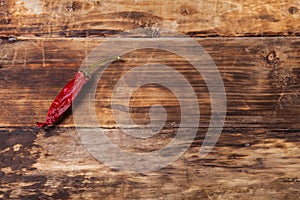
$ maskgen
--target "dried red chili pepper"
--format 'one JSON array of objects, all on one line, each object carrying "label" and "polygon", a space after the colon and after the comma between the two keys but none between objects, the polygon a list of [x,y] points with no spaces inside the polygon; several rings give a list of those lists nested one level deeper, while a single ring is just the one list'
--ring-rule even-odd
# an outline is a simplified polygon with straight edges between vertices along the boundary
[{"label": "dried red chili pepper", "polygon": [[115,57],[113,58],[112,58],[100,61],[88,67],[86,71],[78,71],[73,79],[67,83],[57,96],[50,106],[50,107],[47,114],[45,122],[37,122],[35,126],[42,127],[42,128],[50,125],[54,123],[69,109],[76,98],[83,87],[90,79],[90,77],[87,71],[91,70],[93,68],[106,61],[111,60],[120,59],[120,57]]}]

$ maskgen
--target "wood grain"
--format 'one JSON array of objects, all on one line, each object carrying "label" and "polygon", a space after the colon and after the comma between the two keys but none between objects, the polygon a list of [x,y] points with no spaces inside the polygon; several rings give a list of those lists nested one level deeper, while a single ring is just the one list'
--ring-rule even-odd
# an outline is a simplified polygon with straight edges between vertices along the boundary
[{"label": "wood grain", "polygon": [[[147,139],[136,139],[125,134],[121,129],[117,128],[111,113],[110,100],[112,91],[116,81],[130,69],[144,63],[160,62],[177,70],[189,80],[199,99],[201,119],[197,134],[190,148],[177,161],[162,169],[148,173],[126,172],[112,169],[91,156],[83,146],[73,125],[71,112],[58,126],[45,130],[33,128],[35,121],[43,120],[50,103],[62,86],[71,79],[85,57],[95,46],[102,43],[104,39],[35,39],[25,38],[12,42],[7,40],[1,43],[0,94],[1,101],[0,132],[0,197],[6,199],[88,199],[95,198],[118,199],[135,199],[139,198],[154,199],[164,198],[177,199],[230,199],[234,198],[245,199],[257,198],[262,199],[297,199],[299,195],[299,136],[300,132],[299,123],[300,115],[299,110],[299,38],[217,38],[197,39],[214,60],[222,76],[226,90],[228,103],[225,127],[217,144],[211,153],[204,158],[200,158],[198,153],[206,132],[211,113],[209,95],[201,75],[196,73],[191,65],[177,55],[155,49],[134,50],[124,55],[123,60],[111,64],[98,84],[96,95],[98,119],[102,124],[110,141],[124,150],[135,153],[145,153],[162,148],[169,143],[177,132],[180,110],[176,96],[164,88],[154,85],[146,85],[135,92],[130,103],[132,118],[139,124],[149,123],[148,106],[159,103],[165,107],[168,114],[164,129],[154,137]],[[117,126],[138,132],[139,130],[124,123]]]},{"label": "wood grain", "polygon": [[140,27],[150,27],[154,26],[177,31],[186,34],[194,36],[265,36],[298,35],[300,28],[298,23],[300,16],[298,11],[300,7],[300,2],[295,0],[281,1],[266,0],[260,1],[250,0],[246,1],[230,0],[222,1],[210,0],[206,1],[200,0],[188,0],[162,1],[155,0],[149,1],[122,1],[118,0],[108,1],[99,1],[93,0],[89,1],[81,0],[72,1],[66,0],[47,0],[43,1],[39,0],[32,1],[16,0],[2,0],[0,7],[0,36],[15,36],[26,35],[31,36],[70,37],[102,36],[111,35],[120,32]]},{"label": "wood grain", "polygon": [[[263,38],[239,39],[229,38],[227,39],[201,39],[197,40],[211,56],[219,70],[224,82],[227,98],[227,115],[225,127],[258,127],[299,128],[300,105],[299,98],[299,42],[299,38]],[[34,122],[43,120],[51,102],[67,81],[71,79],[81,64],[84,58],[97,44],[101,44],[102,39],[69,40],[60,40],[45,39],[41,40],[25,40],[12,43],[2,43],[2,59],[0,72],[1,92],[1,107],[0,126],[32,126]],[[152,49],[133,50],[133,51],[123,55],[123,60],[112,64],[103,74],[103,78],[98,83],[95,100],[98,119],[103,127],[116,127],[112,114],[111,105],[111,96],[114,88],[119,79],[131,69],[142,64],[160,63],[165,64],[179,71],[190,83],[198,97],[201,115],[201,127],[207,127],[211,113],[209,95],[206,85],[202,77],[188,62],[174,54]],[[144,124],[149,122],[148,110],[152,104],[161,104],[166,107],[169,114],[166,125],[178,124],[180,108],[176,96],[164,88],[156,85],[149,85],[137,90],[133,95],[130,105],[121,105],[131,109],[132,118],[139,124]],[[60,126],[69,127],[73,125],[70,114]],[[125,122],[120,125],[126,126]]]},{"label": "wood grain", "polygon": [[[299,1],[294,0],[282,1],[263,0],[259,1],[250,0],[246,1],[230,0],[223,1],[209,0],[140,1],[54,0],[0,0],[0,195],[0,199],[240,199],[299,199],[300,138],[300,74]],[[60,90],[74,75],[90,52],[109,37],[136,28],[146,31],[148,37],[160,44],[164,40],[175,40],[179,35],[164,35],[164,29],[191,36],[207,51],[217,66],[225,86],[227,102],[227,110],[224,128],[218,142],[205,158],[198,156],[205,137],[212,114],[210,93],[204,78],[186,59],[174,53],[154,48],[135,49],[133,44],[147,41],[139,35],[126,37],[132,41],[132,50],[122,55],[122,60],[113,62],[103,73],[102,77],[97,83],[97,77],[93,77],[92,82],[97,84],[96,92],[88,90],[90,84],[79,99],[79,105],[87,102],[91,96],[95,96],[96,119],[110,142],[126,152],[145,154],[165,147],[176,135],[181,122],[181,109],[179,99],[170,89],[157,84],[147,84],[135,90],[128,104],[112,100],[112,94],[117,82],[131,70],[142,65],[160,63],[177,70],[180,74],[171,77],[176,87],[182,86],[175,82],[182,76],[189,82],[197,97],[201,116],[195,138],[185,153],[176,161],[161,169],[146,173],[138,173],[112,169],[105,161],[95,159],[80,140],[78,128],[95,128],[82,123],[75,124],[71,110],[56,126],[41,130],[34,126],[35,122],[44,120],[50,104]],[[112,112],[125,113],[130,111],[130,116],[137,125],[146,125],[151,122],[153,126],[148,128],[159,133],[149,138],[136,138],[127,134],[124,130],[140,134],[141,129],[125,120],[117,123]],[[165,107],[166,120],[149,115],[150,107],[158,104]],[[103,51],[103,55],[114,53],[114,48],[123,49],[120,42]],[[196,57],[195,60],[206,66],[203,70],[210,71],[209,60]],[[189,50],[192,55],[196,50],[183,43],[176,47]],[[196,126],[192,123],[183,129],[185,137],[190,134],[189,128]],[[91,113],[83,112],[80,117],[87,120]],[[192,122],[196,116],[190,115],[185,118]],[[152,71],[164,73],[159,66]],[[186,94],[183,87],[179,94]],[[111,105],[117,105],[119,109],[113,109]],[[166,73],[163,78],[171,78]],[[182,149],[184,143],[177,146]],[[146,75],[141,70],[139,75]]]},{"label": "wood grain", "polygon": [[[24,129],[5,129],[0,130],[1,135],[0,152],[1,161],[0,166],[0,181],[1,185],[0,192],[1,197],[5,199],[41,199],[88,199],[95,198],[118,199],[146,198],[153,199],[165,198],[178,199],[213,199],[217,198],[230,199],[234,198],[245,199],[257,198],[262,199],[297,199],[299,195],[299,134],[299,130],[294,131],[271,129],[224,129],[221,137],[217,145],[211,153],[203,159],[198,158],[198,152],[203,138],[200,133],[188,151],[175,162],[167,167],[150,173],[136,173],[113,170],[93,158],[82,145],[76,133],[76,129],[57,128],[45,132],[30,128]],[[119,132],[116,129],[110,132]]]}]

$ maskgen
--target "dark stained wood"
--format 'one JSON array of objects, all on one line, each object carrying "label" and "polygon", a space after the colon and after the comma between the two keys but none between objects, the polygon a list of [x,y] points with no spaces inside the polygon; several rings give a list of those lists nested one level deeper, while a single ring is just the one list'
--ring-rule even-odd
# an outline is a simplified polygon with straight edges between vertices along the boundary
[{"label": "dark stained wood", "polygon": [[71,1],[65,0],[37,0],[33,1],[17,0],[1,0],[0,11],[0,36],[7,36],[25,35],[32,36],[71,37],[102,36],[112,35],[121,31],[134,29],[140,27],[147,27],[155,26],[168,29],[195,36],[262,36],[299,35],[300,4],[297,0],[279,1],[266,0],[260,1],[251,0],[245,1],[232,0],[224,1],[211,0],[207,1],[189,0],[159,1],[155,0],[149,1],[144,0],[140,1],[135,0],[125,1],[116,0],[110,1],[98,1],[94,0],[90,1],[82,0]]},{"label": "dark stained wood", "polygon": [[[255,38],[239,40],[241,39],[198,39],[198,41],[212,57],[222,76],[224,82],[227,98],[227,115],[225,127],[258,127],[299,128],[300,107],[299,96],[299,50],[298,46],[300,42],[298,38]],[[2,59],[0,72],[1,98],[2,103],[0,120],[1,126],[32,126],[35,121],[43,120],[51,102],[67,81],[71,79],[85,57],[97,44],[101,44],[101,39],[55,40],[50,39],[36,40],[29,39],[12,43],[7,42],[2,44]],[[205,83],[202,78],[192,66],[177,55],[157,50],[148,49],[143,50],[135,50],[124,55],[122,61],[115,62],[104,72],[103,77],[98,84],[96,95],[96,104],[99,119],[103,127],[114,127],[115,123],[111,111],[111,95],[116,83],[129,69],[142,64],[150,64],[154,62],[165,64],[177,70],[186,77],[193,87],[198,97],[202,119],[201,127],[206,127],[211,115],[209,95]],[[168,108],[169,117],[167,121],[167,125],[173,122],[178,123],[179,104],[174,95],[167,90],[156,85],[149,85],[136,91],[130,106],[133,118],[140,124],[149,122],[147,115],[149,106],[160,103]],[[70,116],[60,125],[65,127],[74,126]]]},{"label": "dark stained wood", "polygon": [[[264,0],[260,1],[249,0],[245,1],[232,0],[222,1],[210,0],[206,1],[190,0],[157,1],[151,0],[110,1],[84,0],[0,0],[0,193],[0,199],[242,199],[299,199],[300,193],[300,97],[300,40],[299,36],[300,2],[295,0],[281,1]],[[97,84],[95,99],[96,117],[110,142],[126,152],[145,154],[162,148],[169,144],[178,133],[181,113],[179,100],[172,91],[157,84],[148,84],[135,90],[129,103],[112,101],[112,93],[118,80],[130,70],[144,64],[160,63],[175,69],[188,80],[196,94],[201,113],[199,126],[190,123],[183,130],[184,136],[190,136],[190,127],[196,127],[197,133],[191,145],[179,159],[162,169],[144,173],[129,172],[111,168],[102,160],[95,159],[80,139],[78,129],[95,129],[83,123],[75,123],[70,110],[56,126],[45,129],[35,127],[35,122],[44,120],[50,104],[60,90],[73,76],[92,49],[104,42],[105,38],[138,28],[145,31],[148,37],[160,44],[165,40],[180,38],[177,34],[166,34],[165,30],[171,30],[194,38],[209,54],[215,62],[224,82],[227,98],[227,110],[224,128],[218,142],[207,156],[200,158],[199,151],[204,141],[212,113],[210,96],[204,78],[183,58],[173,53],[153,48],[135,49],[134,43],[148,41],[137,33],[125,36],[125,40],[132,39],[128,46],[133,49],[122,56],[122,60],[113,62],[103,74],[103,78]],[[130,116],[137,125],[152,124],[151,130],[160,132],[151,138],[135,138],[123,130],[138,134],[142,130],[122,119],[117,124],[112,112],[125,113],[128,108]],[[164,106],[167,115],[165,121],[149,114],[150,106],[158,104]],[[79,100],[80,106],[94,94],[87,86]],[[114,48],[124,48],[119,42],[100,53],[114,54]],[[192,53],[198,50],[180,42],[178,48],[188,50]],[[175,148],[170,148],[168,153],[172,153],[186,145],[181,143]],[[208,65],[208,59],[194,58],[203,65]],[[90,113],[82,112],[79,116],[86,120]],[[196,116],[190,115],[185,118],[192,122]],[[171,79],[178,80],[180,76],[175,74]],[[154,68],[155,72],[164,72],[159,68]],[[179,94],[187,94],[184,87]],[[111,104],[119,106],[114,111]],[[177,88],[182,85],[174,81]],[[203,70],[211,70],[210,65]],[[146,73],[139,71],[142,76]]]},{"label": "dark stained wood", "polygon": [[[156,199],[161,198],[170,198],[174,199],[215,198],[221,197],[225,199],[235,198],[244,199],[250,199],[254,197],[262,199],[297,199],[299,195],[299,134],[299,130],[257,129],[224,129],[218,144],[210,154],[202,160],[197,156],[203,138],[200,133],[188,151],[175,162],[169,166],[160,170],[143,174],[113,170],[94,159],[83,147],[76,133],[76,129],[57,128],[43,132],[33,128],[21,129],[5,129],[0,130],[1,136],[0,151],[0,169],[1,197],[5,199],[32,199],[36,198],[51,199],[69,198],[76,199],[106,198],[111,199],[146,198]],[[140,149],[141,154],[147,149]],[[110,130],[115,133],[119,130]]]},{"label": "dark stained wood", "polygon": [[[111,64],[98,84],[96,96],[97,115],[102,127],[107,129],[107,136],[114,144],[127,151],[143,153],[159,149],[169,143],[176,133],[179,122],[180,109],[176,97],[166,89],[153,84],[144,86],[135,92],[130,103],[131,117],[139,124],[149,124],[149,106],[159,103],[166,107],[168,115],[164,128],[157,136],[147,139],[138,139],[128,136],[117,128],[111,113],[110,100],[112,91],[116,81],[130,69],[144,63],[159,62],[172,67],[177,70],[189,80],[198,97],[201,113],[201,120],[197,134],[190,148],[175,162],[163,169],[147,173],[137,173],[114,170],[93,158],[81,144],[70,112],[58,126],[45,130],[40,130],[34,127],[34,123],[44,119],[50,103],[67,80],[71,79],[83,60],[94,47],[101,43],[104,39],[54,39],[48,38],[34,39],[21,37],[13,41],[1,41],[0,93],[1,102],[0,131],[0,197],[6,199],[32,199],[36,198],[49,199],[78,199],[103,198],[114,199],[143,198],[156,199],[160,198],[183,199],[231,198],[246,199],[256,198],[265,199],[296,199],[299,195],[299,148],[300,120],[299,97],[299,38],[217,38],[197,39],[214,60],[222,76],[227,94],[227,115],[224,129],[218,142],[211,153],[204,158],[200,158],[198,153],[206,132],[211,113],[209,96],[203,78],[185,61],[176,55],[159,50],[149,49],[135,50],[124,55],[122,61],[117,61]],[[126,123],[117,125],[138,132],[134,127],[128,127]]]}]

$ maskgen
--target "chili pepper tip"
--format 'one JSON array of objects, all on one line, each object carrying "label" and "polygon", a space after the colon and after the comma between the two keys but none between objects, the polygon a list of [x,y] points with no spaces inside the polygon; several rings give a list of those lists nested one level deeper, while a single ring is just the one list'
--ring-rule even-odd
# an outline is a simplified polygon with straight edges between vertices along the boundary
[{"label": "chili pepper tip", "polygon": [[49,124],[42,122],[36,122],[36,126],[40,128],[43,128],[49,125]]}]

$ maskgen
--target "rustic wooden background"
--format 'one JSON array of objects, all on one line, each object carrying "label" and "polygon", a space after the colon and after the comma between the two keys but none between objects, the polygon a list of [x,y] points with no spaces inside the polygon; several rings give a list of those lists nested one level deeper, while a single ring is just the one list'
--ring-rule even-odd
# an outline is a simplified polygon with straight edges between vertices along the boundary
[{"label": "rustic wooden background", "polygon": [[[300,1],[294,0],[280,1],[264,0],[258,1],[218,0],[175,0],[171,1],[145,0],[113,1],[81,0],[0,0],[0,153],[0,199],[7,199],[207,199],[298,199],[300,195],[300,66]],[[190,72],[190,67],[188,63],[172,54],[152,49],[141,50],[127,53],[121,62],[114,62],[106,72],[97,89],[97,116],[102,125],[114,136],[122,135],[111,114],[110,99],[113,87],[119,77],[132,67],[145,62],[160,62],[172,67],[188,77],[197,93],[201,114],[201,120],[197,136],[188,151],[174,163],[160,170],[147,173],[126,172],[112,169],[93,158],[81,144],[70,112],[58,126],[43,130],[34,127],[34,122],[44,120],[48,107],[59,91],[74,74],[90,51],[106,38],[135,28],[149,28],[158,32],[163,28],[176,31],[194,38],[213,58],[222,76],[227,94],[227,117],[221,137],[212,152],[206,157],[200,159],[198,153],[205,134],[211,113],[209,96],[205,84],[199,75]],[[118,141],[122,148],[141,153],[159,148],[170,140],[176,133],[180,112],[179,105],[174,95],[164,88],[153,85],[149,85],[136,91],[130,104],[132,118],[139,124],[149,124],[148,110],[150,105],[159,103],[166,106],[168,115],[165,127],[157,137],[140,142]]]}]

